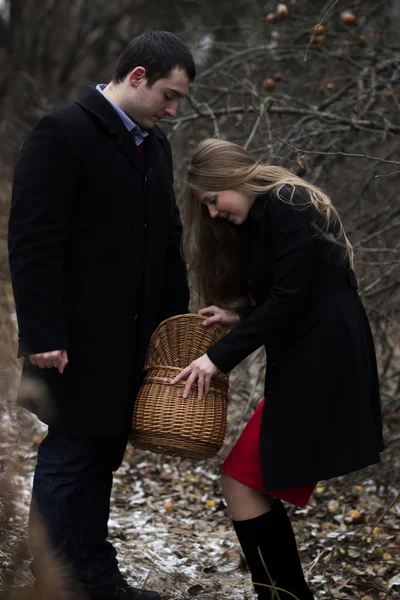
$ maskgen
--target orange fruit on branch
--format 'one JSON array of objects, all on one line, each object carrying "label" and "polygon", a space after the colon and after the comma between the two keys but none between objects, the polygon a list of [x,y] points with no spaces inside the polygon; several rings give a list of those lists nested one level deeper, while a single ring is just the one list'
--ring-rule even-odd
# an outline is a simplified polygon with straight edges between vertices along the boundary
[{"label": "orange fruit on branch", "polygon": [[264,89],[269,90],[273,90],[275,87],[275,83],[274,79],[270,78],[266,78],[263,83]]},{"label": "orange fruit on branch", "polygon": [[319,24],[318,24],[313,27],[313,33],[316,35],[321,35],[325,32],[325,28],[323,25]]},{"label": "orange fruit on branch", "polygon": [[344,24],[349,25],[353,25],[355,24],[357,19],[355,14],[353,12],[349,11],[346,11],[342,13],[342,20]]},{"label": "orange fruit on branch", "polygon": [[277,5],[276,14],[277,18],[281,20],[287,19],[289,15],[289,12],[287,7],[286,4],[281,3]]}]

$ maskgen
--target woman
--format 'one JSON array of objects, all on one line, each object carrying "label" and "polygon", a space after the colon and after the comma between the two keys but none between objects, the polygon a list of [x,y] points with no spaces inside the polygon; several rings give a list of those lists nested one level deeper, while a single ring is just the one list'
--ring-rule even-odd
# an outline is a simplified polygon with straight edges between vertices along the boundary
[{"label": "woman", "polygon": [[357,282],[352,268],[353,252],[338,215],[329,198],[324,192],[283,168],[256,163],[243,148],[225,141],[209,139],[202,143],[194,154],[188,176],[190,195],[186,205],[184,243],[186,257],[195,276],[201,299],[208,306],[199,312],[205,316],[204,326],[218,322],[231,328],[229,333],[179,374],[171,383],[186,379],[184,398],[196,382],[200,401],[209,388],[211,377],[219,370],[226,373],[259,347],[265,346],[267,357],[264,401],[259,405],[223,466],[222,488],[234,526],[252,575],[253,584],[260,600],[274,597],[274,587],[282,600],[296,597],[301,600],[314,598],[304,579],[291,526],[280,498],[302,507],[307,502],[318,480],[336,477],[378,462],[383,448],[378,381],[375,353],[369,324],[357,291]]}]

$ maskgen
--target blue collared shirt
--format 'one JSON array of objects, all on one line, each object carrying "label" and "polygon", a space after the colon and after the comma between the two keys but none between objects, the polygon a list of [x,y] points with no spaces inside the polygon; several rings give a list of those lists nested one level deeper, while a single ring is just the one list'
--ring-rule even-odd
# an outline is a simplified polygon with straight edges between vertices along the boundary
[{"label": "blue collared shirt", "polygon": [[102,94],[115,110],[122,120],[128,131],[132,131],[133,133],[136,145],[140,145],[143,141],[145,137],[149,135],[148,131],[143,130],[140,126],[133,122],[127,114],[118,106],[113,102],[105,95],[103,91],[106,86],[105,84],[97,84],[96,89]]}]

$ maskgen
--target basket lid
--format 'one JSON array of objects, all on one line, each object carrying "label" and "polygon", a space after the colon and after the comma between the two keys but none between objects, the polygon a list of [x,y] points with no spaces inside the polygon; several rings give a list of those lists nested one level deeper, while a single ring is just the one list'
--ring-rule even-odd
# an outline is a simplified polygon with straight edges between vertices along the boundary
[{"label": "basket lid", "polygon": [[214,323],[206,327],[202,325],[205,317],[201,315],[192,313],[180,315],[172,317],[162,322],[153,333],[148,348],[145,367],[146,369],[157,365],[163,365],[173,367],[184,368],[194,360],[205,354],[210,347],[226,335],[228,329],[217,323]]}]

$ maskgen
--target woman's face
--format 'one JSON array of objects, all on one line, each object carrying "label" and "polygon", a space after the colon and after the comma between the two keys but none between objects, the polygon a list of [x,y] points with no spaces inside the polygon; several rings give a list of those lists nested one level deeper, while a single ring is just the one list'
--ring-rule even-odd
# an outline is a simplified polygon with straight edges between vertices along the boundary
[{"label": "woman's face", "polygon": [[207,206],[211,218],[218,218],[225,219],[236,225],[241,225],[247,218],[249,212],[255,200],[255,196],[251,198],[242,192],[235,190],[225,190],[218,192],[210,192],[204,191],[198,192],[198,196],[201,202]]}]

